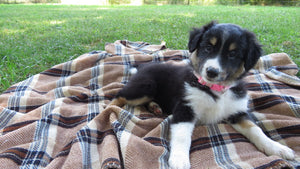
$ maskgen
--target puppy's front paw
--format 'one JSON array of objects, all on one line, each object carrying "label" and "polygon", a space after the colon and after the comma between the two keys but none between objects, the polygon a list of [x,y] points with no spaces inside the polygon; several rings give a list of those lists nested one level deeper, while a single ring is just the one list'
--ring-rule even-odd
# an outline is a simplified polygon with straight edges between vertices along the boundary
[{"label": "puppy's front paw", "polygon": [[288,160],[293,160],[295,158],[294,151],[288,147],[281,144],[277,142],[273,141],[270,142],[264,146],[261,147],[262,151],[263,151],[268,155],[276,155]]},{"label": "puppy's front paw", "polygon": [[152,102],[149,103],[148,106],[149,111],[155,114],[156,115],[161,116],[163,114],[162,110],[158,104],[152,101]]},{"label": "puppy's front paw", "polygon": [[172,153],[169,159],[169,167],[172,169],[190,169],[190,165],[189,156],[187,156],[180,154],[173,154],[172,156]]}]

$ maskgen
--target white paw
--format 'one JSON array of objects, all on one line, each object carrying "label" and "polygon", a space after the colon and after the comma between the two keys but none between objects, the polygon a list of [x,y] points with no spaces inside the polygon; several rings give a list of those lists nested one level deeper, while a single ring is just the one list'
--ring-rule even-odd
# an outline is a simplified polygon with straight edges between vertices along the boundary
[{"label": "white paw", "polygon": [[184,153],[179,153],[181,154],[175,153],[177,154],[171,153],[170,157],[169,158],[169,167],[172,169],[190,169],[190,165],[189,156],[184,155]]},{"label": "white paw", "polygon": [[276,155],[288,160],[293,160],[295,158],[294,151],[286,146],[283,145],[277,142],[273,141],[272,141],[267,144],[263,145],[265,146],[260,146],[259,149],[264,152],[268,155]]}]

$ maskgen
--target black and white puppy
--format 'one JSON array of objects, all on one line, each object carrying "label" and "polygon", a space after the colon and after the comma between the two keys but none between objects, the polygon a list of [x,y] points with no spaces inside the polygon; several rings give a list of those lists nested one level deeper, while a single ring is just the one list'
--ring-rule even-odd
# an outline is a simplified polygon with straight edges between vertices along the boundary
[{"label": "black and white puppy", "polygon": [[289,148],[268,138],[258,126],[248,118],[248,99],[246,90],[241,79],[256,63],[261,55],[261,46],[258,42],[254,34],[236,25],[230,24],[218,24],[214,21],[200,28],[194,28],[190,33],[190,37],[188,47],[191,53],[189,66],[181,66],[169,64],[155,63],[143,65],[118,94],[111,104],[121,106],[125,104],[136,105],[142,105],[153,101],[157,103],[165,114],[173,114],[170,130],[170,146],[169,167],[175,169],[185,169],[190,168],[189,154],[192,133],[196,123],[208,124],[217,123],[224,120],[231,124],[234,128],[250,140],[259,150],[264,152],[268,155],[277,155],[287,159],[294,159],[294,152]]}]

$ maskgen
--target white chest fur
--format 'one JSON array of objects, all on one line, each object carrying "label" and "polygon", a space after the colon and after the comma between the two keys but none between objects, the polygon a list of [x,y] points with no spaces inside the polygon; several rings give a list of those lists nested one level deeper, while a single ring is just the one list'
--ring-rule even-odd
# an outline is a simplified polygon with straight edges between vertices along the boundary
[{"label": "white chest fur", "polygon": [[188,101],[188,105],[191,106],[195,114],[195,116],[201,123],[206,124],[216,123],[229,117],[229,116],[234,114],[238,112],[246,112],[247,110],[248,98],[247,96],[243,98],[237,98],[234,93],[230,90],[228,90],[223,93],[217,94],[219,98],[215,100],[208,94],[205,92],[195,87],[190,86],[187,82],[185,86],[186,93],[185,100]]}]

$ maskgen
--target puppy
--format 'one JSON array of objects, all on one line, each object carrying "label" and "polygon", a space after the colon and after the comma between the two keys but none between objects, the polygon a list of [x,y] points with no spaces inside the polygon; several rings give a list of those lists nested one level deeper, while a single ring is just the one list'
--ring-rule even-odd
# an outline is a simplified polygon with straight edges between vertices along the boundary
[{"label": "puppy", "polygon": [[261,55],[261,47],[254,34],[236,25],[230,24],[219,24],[214,21],[200,28],[194,28],[190,33],[188,48],[191,53],[189,66],[182,66],[159,63],[152,63],[141,66],[137,72],[117,95],[115,99],[110,104],[120,106],[127,104],[136,106],[146,104],[152,101],[156,102],[165,114],[172,114],[172,121],[170,127],[170,146],[169,167],[175,169],[186,169],[190,168],[189,154],[192,133],[196,123],[207,124],[217,123],[224,120],[230,124],[239,132],[249,139],[259,150],[264,152],[268,155],[277,155],[287,159],[294,159],[294,153],[291,149],[268,138],[258,126],[250,120],[247,114],[249,111],[247,106],[248,102],[247,92],[243,84],[242,79],[249,70],[254,66]]}]

